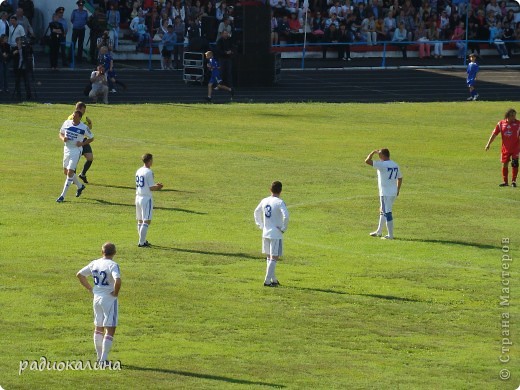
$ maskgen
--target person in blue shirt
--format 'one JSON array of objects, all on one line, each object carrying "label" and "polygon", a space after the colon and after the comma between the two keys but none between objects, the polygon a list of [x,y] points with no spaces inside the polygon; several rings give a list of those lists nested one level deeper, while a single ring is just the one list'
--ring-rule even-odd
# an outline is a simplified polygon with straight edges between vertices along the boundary
[{"label": "person in blue shirt", "polygon": [[162,40],[163,48],[161,53],[162,57],[162,69],[164,70],[168,69],[171,70],[173,69],[172,64],[172,55],[174,47],[177,42],[177,35],[174,31],[173,25],[167,25],[167,32],[163,34]]},{"label": "person in blue shirt", "polygon": [[72,29],[72,42],[75,48],[77,48],[77,56],[78,62],[82,60],[83,53],[83,49],[85,34],[85,29],[88,19],[88,12],[84,8],[84,0],[78,0],[76,3],[78,8],[72,11],[71,17]]},{"label": "person in blue shirt", "polygon": [[213,86],[216,85],[214,89],[216,90],[220,89],[224,89],[230,93],[232,99],[234,95],[233,89],[227,86],[222,84],[222,81],[220,73],[220,67],[218,61],[214,58],[212,50],[205,53],[205,57],[208,61],[207,66],[211,73],[210,79],[208,85],[208,95],[206,99],[208,102],[212,102],[212,94]]},{"label": "person in blue shirt", "polygon": [[479,95],[476,90],[475,86],[477,75],[479,71],[479,67],[476,61],[476,54],[472,52],[469,56],[470,62],[467,67],[467,85],[469,89],[470,95],[467,99],[469,101],[473,100],[474,101],[478,99]]}]

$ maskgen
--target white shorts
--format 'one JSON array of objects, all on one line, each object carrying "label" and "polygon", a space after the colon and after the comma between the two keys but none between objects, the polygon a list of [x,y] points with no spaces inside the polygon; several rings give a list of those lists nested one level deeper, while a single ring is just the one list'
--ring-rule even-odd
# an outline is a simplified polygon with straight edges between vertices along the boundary
[{"label": "white shorts", "polygon": [[396,196],[380,196],[380,201],[381,211],[384,213],[388,213],[392,212],[392,208],[396,198]]},{"label": "white shorts", "polygon": [[118,301],[117,297],[111,296],[95,296],[93,301],[94,319],[94,325],[98,327],[113,327],[117,326],[118,322]]},{"label": "white shorts", "polygon": [[82,150],[83,149],[80,148],[73,150],[64,149],[63,165],[63,169],[64,168],[71,170],[75,170],[80,159],[82,154]]},{"label": "white shorts", "polygon": [[275,256],[276,257],[281,257],[283,253],[283,250],[282,239],[277,239],[263,238],[262,251],[263,254],[267,254],[271,256],[271,257]]},{"label": "white shorts", "polygon": [[136,196],[135,204],[136,206],[136,220],[152,220],[153,208],[153,201],[151,197]]}]

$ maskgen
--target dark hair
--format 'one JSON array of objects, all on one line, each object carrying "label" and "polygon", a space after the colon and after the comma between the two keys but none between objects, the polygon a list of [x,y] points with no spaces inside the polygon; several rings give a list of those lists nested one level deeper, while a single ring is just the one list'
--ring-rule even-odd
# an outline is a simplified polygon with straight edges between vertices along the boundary
[{"label": "dark hair", "polygon": [[516,110],[512,108],[511,108],[507,110],[504,117],[506,119],[513,115],[514,114],[516,114]]},{"label": "dark hair", "polygon": [[153,159],[153,155],[149,153],[147,153],[143,155],[142,158],[143,163],[147,163],[151,161]]},{"label": "dark hair", "polygon": [[112,256],[116,254],[116,247],[113,243],[109,242],[106,242],[102,247],[102,253],[106,256]]},{"label": "dark hair", "polygon": [[279,181],[275,181],[271,183],[270,191],[274,194],[280,194],[282,190],[282,183]]},{"label": "dark hair", "polygon": [[390,153],[389,149],[385,148],[384,148],[380,150],[380,153],[387,158],[390,158]]}]

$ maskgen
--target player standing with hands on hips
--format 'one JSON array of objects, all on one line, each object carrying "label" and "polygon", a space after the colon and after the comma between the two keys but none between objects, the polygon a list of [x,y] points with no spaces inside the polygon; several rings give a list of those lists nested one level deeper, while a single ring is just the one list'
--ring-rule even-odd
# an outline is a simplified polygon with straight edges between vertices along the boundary
[{"label": "player standing with hands on hips", "polygon": [[163,188],[163,183],[154,183],[154,175],[151,169],[150,169],[153,163],[153,157],[151,153],[147,153],[142,156],[143,166],[136,171],[136,197],[135,201],[136,207],[136,215],[139,240],[138,247],[150,247],[151,245],[146,239],[147,231],[152,219],[153,207],[152,191],[157,191]]},{"label": "player standing with hands on hips", "polygon": [[283,254],[282,235],[287,230],[289,219],[289,213],[284,202],[280,197],[282,190],[282,183],[278,181],[274,181],[270,187],[271,196],[262,199],[254,212],[254,217],[256,225],[263,230],[263,238],[262,253],[267,254],[267,268],[264,283],[264,287],[277,287],[280,285],[275,273],[277,261]]},{"label": "player standing with hands on hips", "polygon": [[[390,240],[394,238],[393,229],[393,224],[392,207],[395,200],[399,194],[402,183],[402,175],[400,170],[398,164],[390,159],[390,151],[386,149],[372,151],[365,160],[365,163],[377,169],[378,183],[380,199],[380,214],[378,227],[376,231],[370,233],[370,236],[379,237]],[[386,220],[388,234],[382,237],[383,222]],[[372,161],[373,154],[378,154],[380,161]]]},{"label": "player standing with hands on hips", "polygon": [[516,118],[516,111],[512,108],[506,112],[503,120],[499,121],[492,133],[484,149],[488,151],[491,144],[497,136],[499,134],[501,134],[502,142],[501,157],[503,182],[498,186],[503,187],[508,187],[508,170],[509,162],[511,159],[512,175],[511,187],[517,187],[516,179],[518,174],[519,166],[520,142],[520,122]]},{"label": "player standing with hands on hips", "polygon": [[[95,329],[93,338],[98,362],[105,363],[112,345],[115,332],[118,321],[118,296],[121,285],[121,279],[119,265],[113,259],[116,253],[116,248],[113,243],[107,242],[102,247],[102,253],[103,257],[93,261],[79,271],[76,275],[80,282],[93,296],[94,321]],[[86,278],[90,275],[93,277],[94,286],[92,287]]]}]

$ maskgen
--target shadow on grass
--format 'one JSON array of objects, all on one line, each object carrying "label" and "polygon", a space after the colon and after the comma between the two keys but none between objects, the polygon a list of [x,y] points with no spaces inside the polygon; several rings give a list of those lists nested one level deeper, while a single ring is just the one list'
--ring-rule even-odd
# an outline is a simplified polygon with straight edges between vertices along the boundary
[{"label": "shadow on grass", "polygon": [[[207,213],[194,211],[185,209],[177,208],[160,207],[154,206],[154,210],[158,210],[175,211],[193,214],[202,215],[207,215]],[[113,206],[120,206],[135,207],[135,204],[127,204],[112,202],[100,199],[91,199],[94,201],[98,203]]]},{"label": "shadow on grass", "polygon": [[254,256],[243,253],[218,252],[213,252],[200,250],[186,249],[171,247],[157,245],[153,245],[152,248],[156,249],[173,251],[178,252],[191,253],[216,256],[236,257],[240,258],[258,260],[259,258],[258,256]]},{"label": "shadow on grass", "polygon": [[371,294],[352,294],[344,291],[329,289],[321,289],[313,288],[299,287],[283,286],[285,287],[298,290],[307,291],[336,294],[342,295],[361,296],[394,301],[413,302],[421,302],[421,301],[413,299],[401,297],[387,295]]},{"label": "shadow on grass", "polygon": [[219,381],[230,383],[240,384],[247,385],[255,385],[272,387],[279,388],[285,388],[286,386],[278,384],[269,383],[265,382],[253,381],[245,380],[222,376],[206,374],[184,371],[168,369],[157,368],[141,367],[129,365],[125,365],[121,368],[126,369],[140,371],[148,371],[176,375],[204,379]]},{"label": "shadow on grass", "polygon": [[473,243],[469,242],[454,240],[446,240],[426,239],[404,238],[399,238],[398,241],[419,242],[441,244],[456,245],[473,247],[481,249],[491,249],[495,250],[498,249],[502,249],[498,246],[486,244]]},{"label": "shadow on grass", "polygon": [[[103,184],[99,184],[89,183],[89,186],[94,186],[110,188],[122,189],[135,190],[135,186],[129,187],[131,186],[122,186]],[[162,189],[161,192],[168,192],[187,193],[193,193],[195,192],[188,191],[184,191],[172,189]]]}]

